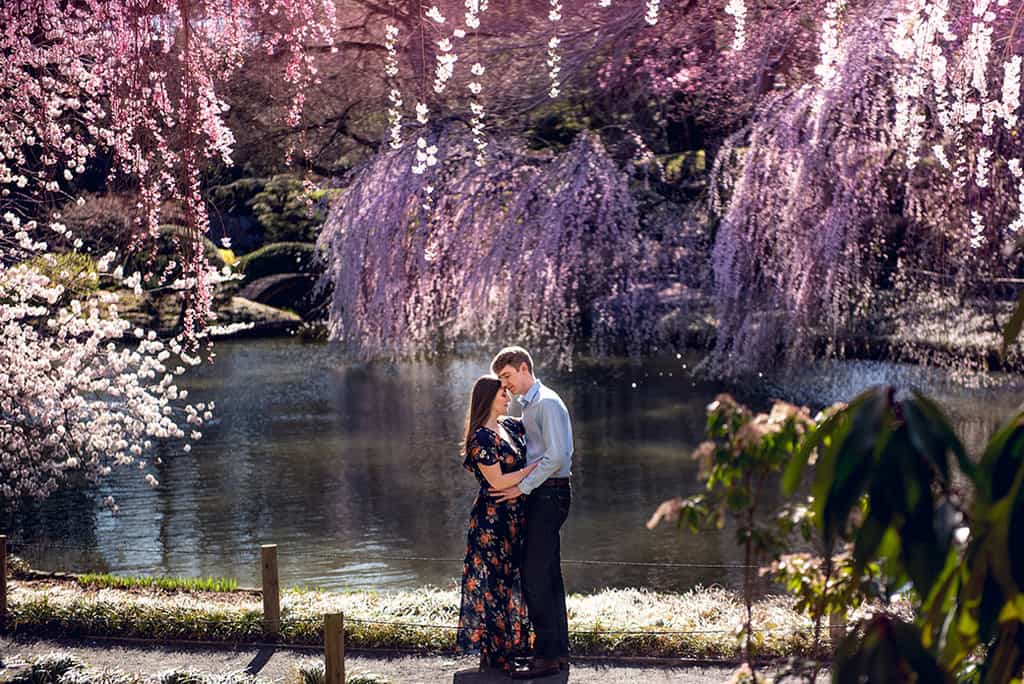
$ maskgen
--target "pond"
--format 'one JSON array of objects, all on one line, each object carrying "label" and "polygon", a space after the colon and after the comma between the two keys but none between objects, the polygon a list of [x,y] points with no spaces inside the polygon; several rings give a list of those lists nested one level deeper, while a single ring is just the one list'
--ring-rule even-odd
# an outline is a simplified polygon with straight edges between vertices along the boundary
[{"label": "pond", "polygon": [[[219,342],[215,363],[201,367],[189,380],[190,400],[217,402],[216,416],[189,454],[168,455],[155,472],[162,485],[149,489],[138,470],[126,468],[95,489],[60,493],[43,504],[4,515],[7,534],[32,543],[24,555],[40,568],[134,574],[236,577],[244,587],[259,584],[259,545],[278,543],[282,584],[335,589],[398,589],[430,584],[449,587],[460,575],[468,511],[476,490],[472,476],[461,468],[458,447],[470,385],[490,361],[484,357],[390,364],[353,364],[331,346],[286,339]],[[699,491],[695,467],[687,455],[702,440],[706,405],[722,390],[762,410],[776,396],[818,407],[850,397],[872,384],[891,383],[929,391],[952,415],[959,432],[975,450],[1019,405],[1024,384],[1019,376],[995,377],[983,388],[960,387],[943,372],[898,364],[853,361],[760,378],[756,384],[735,386],[693,378],[691,370],[698,357],[670,354],[640,359],[580,360],[570,373],[538,367],[538,376],[561,393],[571,412],[576,432],[573,508],[563,533],[563,558],[574,562],[564,566],[569,591],[632,586],[677,592],[699,584],[740,585],[742,559],[730,530],[694,535],[667,525],[649,532],[643,524],[662,500]],[[112,494],[122,509],[116,516],[98,503]]]}]

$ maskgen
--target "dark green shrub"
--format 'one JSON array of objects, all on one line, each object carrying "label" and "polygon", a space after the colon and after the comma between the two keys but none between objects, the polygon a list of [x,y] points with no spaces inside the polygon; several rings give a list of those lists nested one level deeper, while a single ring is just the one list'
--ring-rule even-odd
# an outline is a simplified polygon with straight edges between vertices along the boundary
[{"label": "dark green shrub", "polygon": [[263,230],[264,238],[267,243],[295,241],[302,242],[311,242],[315,240],[320,227],[325,219],[325,211],[314,197],[308,197],[302,179],[293,175],[282,174],[273,177],[266,181],[261,191],[255,194],[250,204],[253,213]]},{"label": "dark green shrub", "polygon": [[209,197],[217,209],[223,212],[235,214],[247,213],[250,209],[256,195],[262,192],[267,182],[266,178],[252,177],[244,177],[227,184],[215,186],[209,189]]},{"label": "dark green shrub", "polygon": [[[160,227],[160,235],[155,241],[149,240],[128,254],[124,262],[124,271],[127,276],[137,271],[145,275],[151,273],[154,280],[167,269],[172,260],[176,265],[169,272],[168,283],[182,275],[180,247],[176,246],[175,241],[183,245],[191,239],[185,226],[170,224]],[[216,245],[210,239],[203,237],[205,259],[210,263],[220,268],[224,263]]]}]

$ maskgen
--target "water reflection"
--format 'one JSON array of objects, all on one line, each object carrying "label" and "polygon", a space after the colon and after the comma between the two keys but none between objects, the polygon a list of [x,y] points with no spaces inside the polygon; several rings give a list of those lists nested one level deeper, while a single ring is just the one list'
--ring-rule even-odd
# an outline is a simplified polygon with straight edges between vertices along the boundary
[{"label": "water reflection", "polygon": [[[453,583],[460,572],[467,516],[475,483],[459,466],[458,445],[469,386],[486,367],[487,358],[382,365],[353,365],[325,345],[305,345],[289,339],[218,344],[216,364],[203,368],[189,384],[195,401],[217,401],[217,416],[190,454],[167,454],[158,472],[161,487],[149,490],[137,471],[121,471],[95,491],[63,492],[41,506],[7,515],[10,534],[61,548],[29,550],[28,557],[42,567],[194,576],[229,575],[250,586],[258,582],[259,544],[278,543],[283,583],[338,589],[366,587],[394,588]],[[560,391],[574,417],[577,440],[574,467],[575,504],[564,533],[563,556],[574,559],[690,564],[685,568],[567,565],[569,590],[641,585],[663,590],[684,590],[698,583],[738,586],[741,570],[703,567],[742,562],[731,530],[693,536],[668,527],[649,532],[642,525],[657,503],[671,496],[696,492],[695,468],[686,456],[702,438],[706,403],[723,390],[761,409],[777,396],[820,407],[881,381],[931,390],[956,418],[958,430],[976,447],[1019,402],[1019,384],[1006,380],[985,390],[958,389],[928,371],[890,364],[847,363],[763,380],[760,385],[735,387],[690,378],[683,366],[696,360],[672,355],[642,361],[580,362],[572,373],[541,372],[540,376]],[[96,504],[105,495],[114,494],[123,510],[116,517]],[[456,559],[445,561],[400,560],[396,557]]]}]

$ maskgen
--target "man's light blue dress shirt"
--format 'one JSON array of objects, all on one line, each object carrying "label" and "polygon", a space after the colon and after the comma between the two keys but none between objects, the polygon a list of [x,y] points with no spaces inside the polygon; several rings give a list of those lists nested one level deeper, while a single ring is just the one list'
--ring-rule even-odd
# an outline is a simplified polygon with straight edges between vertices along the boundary
[{"label": "man's light blue dress shirt", "polygon": [[571,422],[567,408],[557,393],[543,385],[538,378],[525,395],[518,399],[522,409],[522,417],[527,437],[527,464],[538,463],[538,467],[520,482],[519,488],[524,494],[528,494],[550,477],[570,477],[573,450],[573,438]]}]

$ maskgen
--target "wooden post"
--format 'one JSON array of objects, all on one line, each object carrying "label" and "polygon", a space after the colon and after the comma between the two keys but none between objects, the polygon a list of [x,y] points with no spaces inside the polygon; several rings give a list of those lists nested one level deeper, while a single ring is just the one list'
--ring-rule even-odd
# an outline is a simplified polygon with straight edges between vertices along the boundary
[{"label": "wooden post", "polygon": [[6,535],[0,535],[0,630],[6,629],[7,611],[7,540]]},{"label": "wooden post", "polygon": [[831,613],[829,616],[829,625],[830,637],[833,648],[845,637],[846,631],[846,624],[845,613]]},{"label": "wooden post", "polygon": [[277,559],[277,545],[261,545],[263,606],[264,618],[264,632],[269,635],[275,635],[280,633],[280,602],[279,579]]},{"label": "wooden post", "polygon": [[344,653],[344,621],[342,613],[324,615],[324,632],[326,661],[325,666],[325,684],[344,684],[345,680]]}]

